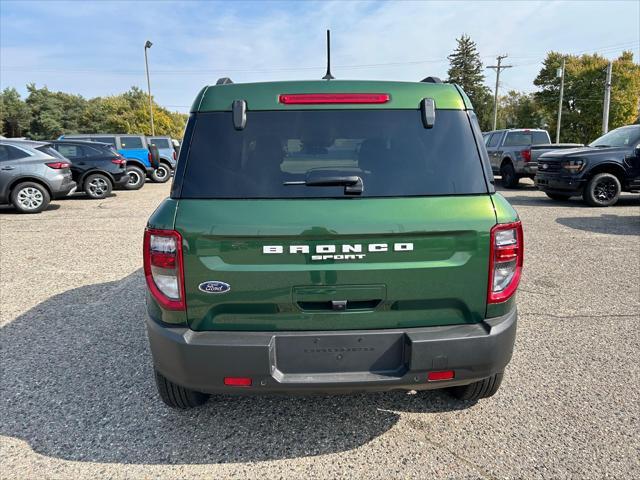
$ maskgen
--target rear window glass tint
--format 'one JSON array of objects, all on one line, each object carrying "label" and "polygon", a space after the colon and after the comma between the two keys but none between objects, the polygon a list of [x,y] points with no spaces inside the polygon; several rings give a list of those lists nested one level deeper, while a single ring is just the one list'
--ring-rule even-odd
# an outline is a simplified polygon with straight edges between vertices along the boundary
[{"label": "rear window glass tint", "polygon": [[504,143],[505,146],[526,146],[531,145],[546,144],[550,143],[548,135],[544,132],[526,132],[510,132],[508,133]]},{"label": "rear window glass tint", "polygon": [[8,145],[0,145],[0,161],[16,160],[22,158],[29,157],[30,154],[21,149]]},{"label": "rear window glass tint", "polygon": [[495,133],[491,135],[490,139],[487,144],[488,147],[494,147],[498,146],[502,133]]},{"label": "rear window glass tint", "polygon": [[547,133],[538,131],[539,132],[532,132],[532,144],[535,145],[548,144],[550,143],[550,139]]},{"label": "rear window glass tint", "polygon": [[141,138],[139,137],[126,137],[122,136],[124,137],[120,137],[120,142],[123,149],[141,149],[145,147]]},{"label": "rear window glass tint", "polygon": [[172,144],[171,146],[169,139],[160,138],[158,139],[152,139],[151,138],[150,143],[156,146],[160,149],[165,149],[172,148]]},{"label": "rear window glass tint", "polygon": [[83,156],[81,148],[75,145],[59,144],[56,146],[56,150],[62,155],[67,158],[77,158]]},{"label": "rear window glass tint", "polygon": [[249,112],[245,129],[238,131],[233,128],[231,112],[198,113],[182,183],[182,198],[331,198],[344,196],[344,186],[284,185],[284,182],[302,182],[309,176],[361,176],[364,186],[363,197],[415,196],[486,193],[487,189],[478,152],[466,112],[453,110],[437,110],[435,126],[431,129],[424,129],[419,110],[318,110],[314,111],[267,111]]},{"label": "rear window glass tint", "polygon": [[48,146],[44,146],[38,147],[36,149],[46,154],[56,158],[63,159],[67,159],[52,147],[47,145]]},{"label": "rear window glass tint", "polygon": [[116,144],[115,137],[92,137],[91,140],[94,141],[102,143],[106,143],[111,145],[116,146]]}]

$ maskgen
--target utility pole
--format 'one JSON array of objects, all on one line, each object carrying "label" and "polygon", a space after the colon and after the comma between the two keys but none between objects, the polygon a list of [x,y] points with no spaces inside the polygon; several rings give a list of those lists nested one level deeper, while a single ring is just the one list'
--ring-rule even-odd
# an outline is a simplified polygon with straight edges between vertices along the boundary
[{"label": "utility pole", "polygon": [[610,107],[611,84],[612,68],[612,63],[611,61],[608,63],[607,70],[605,87],[604,98],[603,116],[602,125],[602,133],[604,134],[608,132],[609,111]]},{"label": "utility pole", "polygon": [[556,144],[560,143],[561,118],[562,114],[563,95],[564,89],[564,83],[565,73],[566,59],[563,57],[561,70],[560,68],[557,75],[561,77],[560,94],[558,112],[557,126],[556,135]]},{"label": "utility pole", "polygon": [[149,70],[148,66],[147,51],[152,46],[152,42],[147,40],[144,47],[146,74],[148,87],[149,105],[150,112],[151,132],[151,136],[155,135],[154,126],[153,113],[153,109],[151,93],[150,84]]},{"label": "utility pole", "polygon": [[496,83],[494,95],[494,101],[493,130],[496,130],[497,124],[498,93],[500,73],[502,69],[511,68],[511,65],[502,65],[501,63],[503,59],[507,58],[507,55],[497,56],[497,65],[493,66],[487,66],[487,68],[496,70]]}]

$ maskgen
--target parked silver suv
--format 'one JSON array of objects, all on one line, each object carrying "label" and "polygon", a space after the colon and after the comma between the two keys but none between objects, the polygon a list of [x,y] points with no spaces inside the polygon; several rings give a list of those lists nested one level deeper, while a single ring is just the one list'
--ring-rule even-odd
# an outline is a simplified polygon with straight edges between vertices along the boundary
[{"label": "parked silver suv", "polygon": [[61,198],[71,194],[76,190],[76,184],[73,180],[70,168],[72,163],[44,142],[22,140],[0,139],[0,204],[12,204],[20,213],[37,213],[47,208],[51,199]]}]

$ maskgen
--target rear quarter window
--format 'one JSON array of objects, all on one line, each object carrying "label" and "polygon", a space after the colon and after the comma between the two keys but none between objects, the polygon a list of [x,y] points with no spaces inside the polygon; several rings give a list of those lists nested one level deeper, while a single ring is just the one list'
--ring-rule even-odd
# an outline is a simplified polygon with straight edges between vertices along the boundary
[{"label": "rear quarter window", "polygon": [[365,187],[361,197],[384,197],[474,194],[487,193],[487,185],[467,112],[455,110],[438,110],[434,128],[424,129],[419,110],[315,110],[311,111],[257,111],[248,113],[246,127],[240,131],[233,129],[232,112],[210,112],[197,114],[180,189],[173,189],[183,198],[329,198],[344,197],[344,187],[295,185],[290,182],[303,183],[308,176],[360,176]]},{"label": "rear quarter window", "polygon": [[145,148],[142,138],[133,136],[124,136],[120,138],[120,142],[123,149],[141,149]]},{"label": "rear quarter window", "polygon": [[172,148],[172,146],[169,141],[168,139],[160,138],[158,139],[151,139],[149,142],[154,145],[160,149],[165,149]]}]

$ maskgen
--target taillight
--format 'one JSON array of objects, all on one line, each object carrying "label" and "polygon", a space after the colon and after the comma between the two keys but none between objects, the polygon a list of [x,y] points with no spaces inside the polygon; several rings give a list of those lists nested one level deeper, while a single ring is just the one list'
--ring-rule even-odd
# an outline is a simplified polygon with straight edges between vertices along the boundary
[{"label": "taillight", "polygon": [[174,161],[177,160],[177,155],[175,149],[172,153],[173,159]]},{"label": "taillight", "polygon": [[521,222],[495,225],[491,230],[490,237],[490,255],[489,270],[488,303],[499,303],[508,300],[515,292],[518,286],[522,272],[524,248],[523,241],[523,234]]},{"label": "taillight", "polygon": [[151,294],[163,308],[171,310],[185,310],[183,265],[182,250],[182,236],[174,230],[147,229],[144,236],[144,267],[146,282]]},{"label": "taillight", "polygon": [[281,94],[279,97],[279,102],[285,104],[379,104],[388,102],[390,99],[390,94],[370,93],[320,93],[316,94]]},{"label": "taillight", "polygon": [[527,150],[523,150],[520,152],[524,162],[530,162],[531,160],[531,150],[529,149],[525,149]]},{"label": "taillight", "polygon": [[121,166],[125,166],[126,164],[126,160],[122,158],[118,157],[117,157],[113,159],[112,158],[111,163]]},{"label": "taillight", "polygon": [[150,151],[148,153],[148,161],[151,165],[152,163],[152,155]]},{"label": "taillight", "polygon": [[46,163],[47,166],[53,169],[61,169],[68,168],[72,165],[68,162],[65,162],[60,161],[56,162],[50,162]]}]

